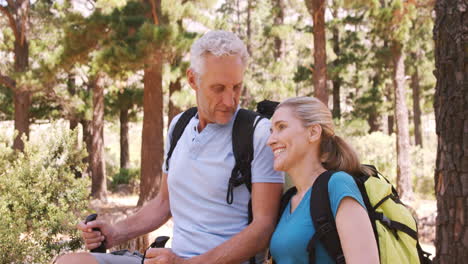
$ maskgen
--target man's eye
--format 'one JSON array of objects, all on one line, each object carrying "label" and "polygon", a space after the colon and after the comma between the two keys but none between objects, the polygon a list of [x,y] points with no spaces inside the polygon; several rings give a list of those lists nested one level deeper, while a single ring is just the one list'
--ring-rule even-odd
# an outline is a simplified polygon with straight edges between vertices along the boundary
[{"label": "man's eye", "polygon": [[278,125],[278,129],[281,130],[287,127],[283,124],[279,124],[281,125]]}]

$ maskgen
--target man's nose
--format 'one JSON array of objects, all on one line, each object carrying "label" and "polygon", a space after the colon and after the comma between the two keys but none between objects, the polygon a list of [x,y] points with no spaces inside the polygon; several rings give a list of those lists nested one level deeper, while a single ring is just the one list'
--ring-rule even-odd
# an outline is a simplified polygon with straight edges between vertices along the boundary
[{"label": "man's nose", "polygon": [[235,103],[234,93],[229,91],[226,91],[223,96],[223,104],[228,107],[234,107]]}]

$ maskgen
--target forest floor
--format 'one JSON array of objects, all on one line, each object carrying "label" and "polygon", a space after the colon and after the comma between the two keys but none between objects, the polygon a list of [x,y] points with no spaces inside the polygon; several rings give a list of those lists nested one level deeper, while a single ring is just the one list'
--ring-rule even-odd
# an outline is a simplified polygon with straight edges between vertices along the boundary
[{"label": "forest floor", "polygon": [[[137,209],[136,205],[138,200],[138,195],[132,194],[113,193],[108,196],[107,204],[96,200],[90,201],[90,208],[98,213],[99,217],[113,223],[121,220],[134,213]],[[433,255],[434,257],[435,253],[434,240],[435,242],[435,221],[437,208],[436,207],[436,201],[432,200],[417,200],[409,206],[414,209],[418,219],[419,235],[422,248]],[[162,235],[171,237],[173,226],[172,220],[169,220],[166,224],[149,234],[149,241],[153,242],[155,238]],[[169,240],[165,247],[171,247],[171,240]]]}]

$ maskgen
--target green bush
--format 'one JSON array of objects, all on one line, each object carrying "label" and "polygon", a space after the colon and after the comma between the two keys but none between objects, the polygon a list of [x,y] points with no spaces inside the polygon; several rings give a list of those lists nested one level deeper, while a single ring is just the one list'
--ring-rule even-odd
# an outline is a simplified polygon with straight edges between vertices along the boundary
[{"label": "green bush", "polygon": [[[373,133],[360,136],[343,136],[354,148],[358,154],[363,164],[372,164],[396,186],[396,169],[397,163],[396,138],[395,134],[390,135],[380,132]],[[434,199],[434,175],[436,152],[436,139],[427,137],[425,140],[425,147],[421,148],[413,145],[410,146],[410,159],[411,173],[413,184],[413,189],[415,193],[424,198]],[[339,129],[343,131],[344,129]]]},{"label": "green bush", "polygon": [[111,184],[113,188],[120,184],[137,184],[139,183],[140,169],[138,168],[131,168],[127,169],[121,168],[119,172],[115,174],[111,180],[112,184]]},{"label": "green bush", "polygon": [[75,173],[79,174],[85,168],[82,160],[85,155],[85,151],[76,145],[77,133],[61,128],[55,124],[46,130],[35,135],[34,139],[25,143],[24,153],[12,151],[10,145],[0,134],[0,224],[0,255],[1,263],[49,263],[53,257],[66,250],[72,250],[81,247],[79,235],[75,227],[77,219],[82,219],[85,215],[85,209],[88,203],[89,187],[90,183],[88,179],[76,178]]}]

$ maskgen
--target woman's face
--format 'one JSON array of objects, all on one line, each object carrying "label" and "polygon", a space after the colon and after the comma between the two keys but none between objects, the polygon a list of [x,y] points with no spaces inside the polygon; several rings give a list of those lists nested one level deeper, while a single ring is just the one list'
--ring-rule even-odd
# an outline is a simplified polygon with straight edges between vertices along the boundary
[{"label": "woman's face", "polygon": [[274,169],[278,171],[287,171],[292,168],[295,164],[299,164],[307,155],[311,151],[310,140],[310,130],[303,126],[302,122],[295,116],[289,107],[282,107],[276,110],[271,120],[272,121],[271,134],[267,142],[268,146],[272,148],[274,155]]}]

